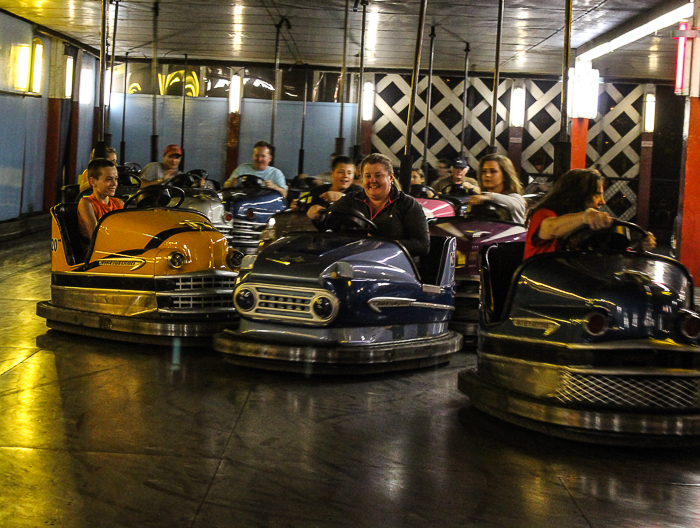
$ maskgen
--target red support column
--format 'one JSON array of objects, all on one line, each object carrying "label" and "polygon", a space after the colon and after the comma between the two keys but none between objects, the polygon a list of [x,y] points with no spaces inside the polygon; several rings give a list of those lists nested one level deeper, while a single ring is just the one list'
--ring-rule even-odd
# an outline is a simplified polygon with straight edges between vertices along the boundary
[{"label": "red support column", "polygon": [[571,169],[581,169],[586,168],[588,135],[588,119],[584,118],[572,118],[571,145]]},{"label": "red support column", "polygon": [[229,177],[238,164],[239,152],[240,128],[240,121],[241,117],[240,113],[229,113],[227,131],[226,160],[226,173],[224,178],[224,182]]},{"label": "red support column", "polygon": [[372,138],[373,124],[371,120],[363,120],[361,123],[361,139],[360,143],[362,156],[366,156],[370,154],[372,150]]},{"label": "red support column", "polygon": [[59,177],[59,163],[61,104],[61,99],[49,98],[48,103],[47,131],[46,140],[44,185],[43,209],[46,213],[55,205],[60,202],[61,192],[61,181]]},{"label": "red support column", "polygon": [[510,126],[509,129],[508,157],[514,166],[518,179],[520,179],[521,174],[522,152],[522,147],[523,127],[514,126]]},{"label": "red support column", "polygon": [[681,241],[679,259],[689,270],[696,280],[700,279],[700,231],[700,97],[689,97],[689,107],[687,115],[688,134],[686,146],[684,174],[681,191],[681,199],[679,205],[679,210],[682,214]]}]

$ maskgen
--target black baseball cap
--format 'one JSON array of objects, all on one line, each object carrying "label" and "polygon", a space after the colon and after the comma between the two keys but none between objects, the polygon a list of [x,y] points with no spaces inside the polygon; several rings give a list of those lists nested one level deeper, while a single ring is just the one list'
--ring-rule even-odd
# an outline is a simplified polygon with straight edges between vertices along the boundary
[{"label": "black baseball cap", "polygon": [[462,168],[467,168],[468,166],[467,162],[462,158],[456,158],[453,164],[453,168],[464,169]]}]

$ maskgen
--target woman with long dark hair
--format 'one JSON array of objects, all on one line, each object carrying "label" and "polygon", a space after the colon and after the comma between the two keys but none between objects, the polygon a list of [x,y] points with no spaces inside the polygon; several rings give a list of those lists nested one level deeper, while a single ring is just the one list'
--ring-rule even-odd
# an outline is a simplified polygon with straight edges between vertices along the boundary
[{"label": "woman with long dark hair", "polygon": [[522,187],[518,179],[512,162],[505,156],[497,154],[489,154],[480,159],[477,175],[480,193],[468,198],[468,203],[476,205],[487,202],[492,202],[500,205],[508,209],[513,220],[518,223],[525,223],[526,202],[522,195]]},{"label": "woman with long dark hair", "polygon": [[[599,211],[599,207],[605,204],[603,183],[605,179],[596,169],[574,169],[561,176],[545,196],[529,213],[529,225],[526,240],[524,259],[534,255],[558,250],[560,240],[582,226],[587,225],[594,230],[600,230],[611,226],[614,219],[605,212]],[[643,248],[648,251],[656,246],[655,238],[650,232],[643,243]]]}]

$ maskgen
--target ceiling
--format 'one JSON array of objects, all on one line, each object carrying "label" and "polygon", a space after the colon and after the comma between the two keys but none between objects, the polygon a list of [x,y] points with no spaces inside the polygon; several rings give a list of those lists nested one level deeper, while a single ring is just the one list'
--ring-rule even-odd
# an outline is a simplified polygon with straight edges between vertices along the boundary
[{"label": "ceiling", "polygon": [[[289,21],[290,28],[283,26],[280,33],[280,59],[282,64],[305,63],[317,66],[341,67],[342,62],[346,0],[160,0],[158,21],[158,56],[172,58],[186,54],[189,58],[227,61],[274,62],[277,25],[283,17]],[[430,28],[435,27],[434,70],[463,71],[466,41],[470,46],[470,71],[487,72],[494,69],[498,12],[498,0],[428,0],[422,67],[428,66]],[[501,58],[503,73],[559,75],[561,71],[564,36],[565,0],[506,0]],[[412,68],[421,2],[417,0],[369,0],[365,68],[384,70]],[[0,8],[98,49],[100,45],[101,0],[0,0]],[[593,65],[605,77],[671,80],[674,74],[676,41],[671,38],[671,27],[594,61]],[[577,48],[652,10],[678,4],[683,0],[573,0],[572,48]],[[130,51],[130,57],[152,57],[154,2],[142,0],[122,0],[118,2],[117,56]],[[356,12],[348,11],[347,67],[359,67],[362,5]],[[114,0],[109,9],[109,28],[114,27]]]}]

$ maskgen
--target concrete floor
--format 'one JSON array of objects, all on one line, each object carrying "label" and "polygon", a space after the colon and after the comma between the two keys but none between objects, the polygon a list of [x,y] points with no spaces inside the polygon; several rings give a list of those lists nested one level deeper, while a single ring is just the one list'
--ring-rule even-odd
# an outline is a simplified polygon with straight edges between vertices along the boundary
[{"label": "concrete floor", "polygon": [[314,378],[257,371],[232,366],[211,350],[178,350],[122,344],[47,331],[43,320],[34,315],[36,301],[49,299],[49,234],[44,232],[0,245],[0,527],[398,527],[685,527],[700,525],[700,456],[697,449],[660,451],[599,447],[558,440],[502,423],[472,410],[456,386],[458,371],[475,362],[473,349],[458,353],[447,367],[361,378]]}]

